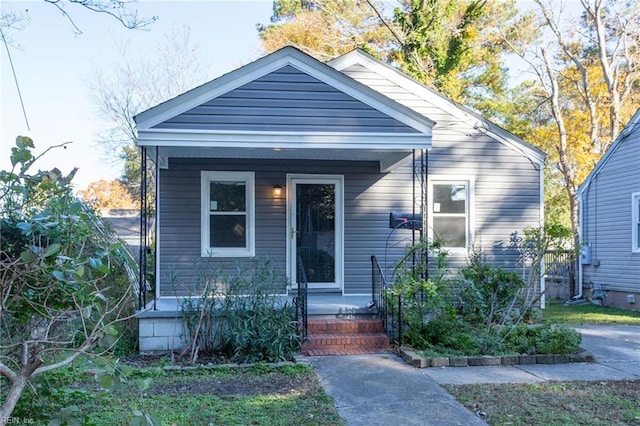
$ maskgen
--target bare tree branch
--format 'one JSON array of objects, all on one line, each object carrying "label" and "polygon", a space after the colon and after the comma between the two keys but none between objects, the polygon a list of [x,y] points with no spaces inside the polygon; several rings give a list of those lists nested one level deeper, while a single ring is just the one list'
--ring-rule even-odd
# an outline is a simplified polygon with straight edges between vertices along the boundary
[{"label": "bare tree branch", "polygon": [[67,5],[78,5],[97,13],[105,14],[116,19],[127,29],[145,29],[159,18],[155,16],[148,18],[139,18],[137,10],[129,8],[137,2],[134,0],[44,0],[45,2],[54,5],[71,25],[78,36],[83,32],[70,14],[66,10]]}]

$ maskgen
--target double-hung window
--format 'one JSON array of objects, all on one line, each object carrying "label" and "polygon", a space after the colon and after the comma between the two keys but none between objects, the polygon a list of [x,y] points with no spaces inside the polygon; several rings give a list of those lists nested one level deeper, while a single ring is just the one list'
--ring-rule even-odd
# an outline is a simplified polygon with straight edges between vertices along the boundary
[{"label": "double-hung window", "polygon": [[640,192],[632,194],[632,251],[635,253],[640,253]]},{"label": "double-hung window", "polygon": [[201,253],[203,257],[249,257],[254,256],[255,223],[254,212],[254,172],[232,172],[202,171],[201,176],[201,197],[202,201],[201,212]]},{"label": "double-hung window", "polygon": [[471,186],[469,180],[432,180],[430,183],[429,206],[431,238],[444,240],[444,247],[458,249],[467,249],[470,245],[470,206]]}]

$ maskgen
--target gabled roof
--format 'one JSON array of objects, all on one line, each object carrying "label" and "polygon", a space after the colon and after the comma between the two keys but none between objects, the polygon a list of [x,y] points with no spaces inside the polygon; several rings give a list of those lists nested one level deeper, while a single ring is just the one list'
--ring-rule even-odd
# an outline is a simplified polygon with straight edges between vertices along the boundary
[{"label": "gabled roof", "polygon": [[338,70],[343,71],[355,65],[360,65],[374,72],[382,77],[416,95],[464,123],[472,123],[473,128],[483,133],[519,152],[536,163],[542,165],[546,157],[544,152],[507,131],[471,109],[449,99],[436,91],[413,79],[387,64],[360,50],[356,49],[327,63]]},{"label": "gabled roof", "polygon": [[414,137],[416,132],[429,135],[434,122],[428,118],[382,95],[376,91],[358,82],[295,48],[288,46],[281,49],[187,92],[138,114],[134,117],[139,132],[146,132],[163,122],[215,98],[220,96],[270,73],[287,66],[293,67],[317,79],[414,129]]},{"label": "gabled roof", "polygon": [[[578,194],[580,198],[583,193],[589,186],[592,181],[598,174],[628,137],[635,131],[640,131],[640,109],[638,109],[629,122],[606,152],[600,159],[593,169],[578,188]],[[640,175],[640,168],[638,172]]]}]

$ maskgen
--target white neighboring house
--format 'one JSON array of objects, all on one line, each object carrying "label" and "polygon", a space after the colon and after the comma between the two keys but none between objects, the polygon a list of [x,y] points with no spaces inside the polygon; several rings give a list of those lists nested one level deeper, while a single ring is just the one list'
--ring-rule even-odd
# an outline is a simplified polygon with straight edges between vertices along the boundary
[{"label": "white neighboring house", "polygon": [[640,303],[640,109],[639,109],[578,190],[582,252],[579,268],[579,296],[589,291],[588,296],[610,306],[638,310]]}]

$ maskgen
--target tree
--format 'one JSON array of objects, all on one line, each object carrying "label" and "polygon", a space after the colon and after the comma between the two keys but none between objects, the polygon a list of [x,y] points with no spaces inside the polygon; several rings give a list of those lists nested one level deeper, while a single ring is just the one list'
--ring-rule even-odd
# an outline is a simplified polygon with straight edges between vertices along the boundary
[{"label": "tree", "polygon": [[356,0],[277,0],[273,4],[272,24],[267,26],[259,25],[258,29],[262,45],[266,52],[271,52],[288,45],[296,47],[322,61],[327,61],[356,48],[360,48],[377,56],[383,54],[391,41],[391,33],[387,30],[369,1]]},{"label": "tree", "polygon": [[[123,174],[120,180],[128,187],[130,193],[134,199],[139,199],[141,161],[140,152],[136,144],[137,136],[134,116],[139,113],[214,78],[206,72],[211,68],[202,63],[199,47],[192,42],[189,27],[174,28],[164,36],[164,41],[153,53],[131,52],[126,44],[120,46],[121,57],[116,64],[96,67],[89,83],[100,119],[104,120],[106,129],[100,137],[100,146],[107,157],[124,162]],[[149,173],[148,180],[153,186],[153,176]]]},{"label": "tree", "polygon": [[566,18],[564,9],[555,3],[536,0],[538,14],[529,14],[525,20],[522,15],[515,18],[529,25],[510,26],[508,31],[503,31],[503,38],[515,54],[525,61],[529,72],[536,77],[528,86],[530,95],[541,100],[534,131],[528,139],[550,153],[550,174],[560,176],[569,206],[569,216],[577,247],[579,227],[579,207],[577,201],[577,188],[619,133],[621,122],[626,122],[633,112],[633,106],[638,100],[640,45],[638,26],[640,22],[640,8],[635,2],[620,2],[601,0],[581,0],[582,12],[577,18]]},{"label": "tree", "polygon": [[117,180],[108,181],[104,180],[100,180],[95,182],[90,183],[87,189],[79,191],[79,196],[86,202],[90,204],[93,208],[100,209],[128,209],[139,208],[138,202],[133,200],[126,186],[121,182]]},{"label": "tree", "polygon": [[[139,16],[137,10],[131,7],[138,1],[134,0],[42,0],[58,9],[62,17],[68,20],[73,29],[78,35],[83,33],[81,29],[74,19],[70,10],[75,7],[82,8],[98,13],[107,15],[117,20],[127,29],[136,29],[145,28],[157,20],[156,16],[147,18]],[[28,9],[23,9],[19,12],[15,12],[10,8],[4,8],[0,13],[0,29],[17,28],[24,25],[28,19]]]},{"label": "tree", "polygon": [[0,172],[0,373],[9,383],[0,411],[0,426],[11,422],[11,413],[30,380],[41,374],[69,364],[81,354],[86,353],[102,345],[109,347],[118,333],[116,325],[125,319],[125,312],[131,312],[134,299],[132,293],[133,285],[118,286],[114,278],[123,274],[127,259],[126,250],[105,233],[95,215],[73,196],[71,183],[75,170],[66,176],[57,169],[32,173],[31,168],[38,158],[32,155],[33,141],[26,137],[18,137],[11,155],[12,170]]},{"label": "tree", "polygon": [[517,13],[513,1],[425,0],[404,0],[392,11],[383,2],[348,0],[312,0],[308,1],[278,0],[274,2],[274,12],[271,25],[258,27],[263,46],[267,52],[292,44],[320,60],[329,60],[358,47],[400,69],[425,84],[435,88],[457,101],[474,104],[488,97],[496,96],[505,91],[507,81],[501,55],[506,47],[496,30],[488,25],[493,16],[503,17],[505,21]]}]

